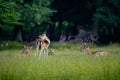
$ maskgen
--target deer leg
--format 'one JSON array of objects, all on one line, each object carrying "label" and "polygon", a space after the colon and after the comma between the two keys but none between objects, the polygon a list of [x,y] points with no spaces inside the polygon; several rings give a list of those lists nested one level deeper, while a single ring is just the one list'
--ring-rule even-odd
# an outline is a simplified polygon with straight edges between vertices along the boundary
[{"label": "deer leg", "polygon": [[41,42],[40,54],[41,57],[41,55],[44,51],[44,47],[43,46]]},{"label": "deer leg", "polygon": [[45,56],[45,49],[43,49],[43,53]]},{"label": "deer leg", "polygon": [[35,56],[39,55],[39,52],[41,44],[42,43],[38,42],[36,48],[36,55]]},{"label": "deer leg", "polygon": [[45,54],[48,55],[48,50],[49,49],[45,48]]},{"label": "deer leg", "polygon": [[35,57],[36,56],[39,54],[39,45],[38,47],[37,45]]},{"label": "deer leg", "polygon": [[40,57],[43,51],[43,49],[41,47],[39,54]]}]

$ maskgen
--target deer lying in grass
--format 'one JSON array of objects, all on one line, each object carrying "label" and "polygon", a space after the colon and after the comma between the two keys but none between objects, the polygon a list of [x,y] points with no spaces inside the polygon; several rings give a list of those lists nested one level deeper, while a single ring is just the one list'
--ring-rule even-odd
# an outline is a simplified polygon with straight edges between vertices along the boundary
[{"label": "deer lying in grass", "polygon": [[86,51],[88,55],[93,55],[100,56],[98,55],[102,56],[111,55],[109,53],[103,50],[92,51],[88,45],[84,44],[82,50],[80,51]]},{"label": "deer lying in grass", "polygon": [[21,54],[27,56],[29,55],[30,49],[33,47],[26,46],[25,45]]},{"label": "deer lying in grass", "polygon": [[54,49],[51,49],[48,54],[49,55],[54,55],[54,51],[55,53]]}]

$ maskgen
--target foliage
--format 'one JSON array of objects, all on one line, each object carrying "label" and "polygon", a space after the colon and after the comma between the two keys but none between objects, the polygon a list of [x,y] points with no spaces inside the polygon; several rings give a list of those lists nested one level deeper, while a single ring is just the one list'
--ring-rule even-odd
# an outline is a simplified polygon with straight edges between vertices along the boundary
[{"label": "foliage", "polygon": [[30,31],[32,27],[35,27],[36,25],[40,25],[44,22],[49,22],[50,20],[50,16],[54,13],[52,12],[56,12],[54,10],[50,9],[51,0],[39,0],[27,1],[27,2],[23,0],[11,0],[3,1],[5,0],[0,0],[0,10],[1,8],[0,12],[1,16],[0,14],[0,27],[7,29],[9,28],[5,27],[6,26],[10,26],[8,27],[18,25],[22,24],[20,25],[24,26],[24,29]]},{"label": "foliage", "polygon": [[102,2],[100,3],[102,4],[98,3],[99,4],[100,4],[97,8],[96,6],[96,11],[93,15],[93,21],[96,22],[94,21],[99,20],[99,26],[98,26],[102,34],[103,33],[105,32],[105,35],[111,35],[112,32],[112,35],[115,35],[115,28],[120,29],[119,26],[120,19],[119,21],[120,18],[119,13],[120,13],[119,9],[119,5],[118,5],[120,2],[119,0],[108,0],[105,2],[102,0],[97,0]]},{"label": "foliage", "polygon": [[[120,38],[115,38],[120,36],[115,36],[118,35],[120,32],[119,33],[120,29],[119,27],[120,23],[120,8],[119,10],[120,6],[120,0],[83,0],[85,1],[81,0],[73,0],[75,1],[71,0],[67,1],[55,0],[55,3],[53,5],[59,12],[55,15],[54,16],[55,20],[59,20],[61,23],[61,21],[63,22],[64,21],[73,22],[74,26],[73,28],[70,28],[71,33],[75,33],[78,26],[79,25],[84,26],[82,27],[89,31],[92,30],[92,31],[96,31],[97,34],[99,34],[99,38],[103,38],[103,36],[109,36],[109,37],[112,42],[112,38],[116,39],[116,40],[120,41]],[[69,1],[69,5],[68,3]],[[106,40],[105,38],[104,40]]]},{"label": "foliage", "polygon": [[[87,30],[92,30],[96,31],[97,34],[99,34],[99,40],[101,40],[107,36],[107,38],[103,40],[106,40],[108,43],[108,37],[110,38],[109,40],[114,42],[115,41],[120,41],[119,35],[120,31],[120,26],[119,28],[120,22],[120,0],[68,0],[60,1],[62,0],[0,0],[0,29],[5,30],[12,31],[13,31],[14,27],[18,26],[21,27],[22,25],[23,34],[28,33],[29,35],[26,34],[26,36],[32,35],[29,33],[33,31],[33,34],[37,33],[37,35],[40,31],[47,30],[48,33],[50,33],[50,35],[51,38],[55,37],[57,41],[59,38],[61,34],[65,34],[68,36],[69,34],[74,35],[78,34],[77,33],[78,24],[79,25],[80,25]],[[54,16],[53,14],[56,12],[56,13]],[[54,32],[55,33],[51,33],[49,32]],[[53,10],[53,8],[55,9],[57,10]],[[53,24],[51,27],[51,23]],[[3,32],[2,34],[4,34],[4,31]],[[114,41],[113,39],[114,37]]]},{"label": "foliage", "polygon": [[59,24],[58,20],[56,23],[55,21],[55,27],[57,27],[58,29]]},{"label": "foliage", "polygon": [[[111,11],[111,9],[107,7],[101,7],[96,10],[96,14],[94,14],[94,17],[93,17],[94,21],[98,19],[100,23],[100,26],[97,26],[101,28],[102,31],[104,28],[106,28],[106,30],[108,29],[108,27],[112,27],[111,29],[113,29],[114,27],[118,27],[119,22],[117,21],[119,16],[120,16],[116,15]],[[112,31],[112,30],[109,30]],[[107,31],[104,31],[107,32]],[[102,32],[103,33],[103,32]],[[111,32],[110,33],[111,33]],[[113,32],[112,32],[113,33]],[[109,33],[108,34],[109,34]]]},{"label": "foliage", "polygon": [[[15,42],[11,41],[0,41],[0,49],[1,51],[9,49],[9,50],[12,49],[16,49],[14,48],[18,49],[21,49],[23,47],[21,43],[14,41]],[[6,44],[7,44],[7,45],[6,46]]]},{"label": "foliage", "polygon": [[[9,2],[2,0],[0,0],[0,15],[1,13],[0,18],[0,27],[2,27],[4,29],[9,29],[9,30],[13,29],[13,25],[17,25],[21,23],[18,22],[20,15],[20,13],[15,11],[15,7],[16,9],[18,7],[16,3],[14,2]],[[8,28],[9,25],[10,28]]]},{"label": "foliage", "polygon": [[29,31],[34,27],[38,25],[40,26],[41,24],[45,22],[49,22],[50,21],[50,17],[53,13],[55,11],[49,8],[51,1],[49,0],[45,1],[47,0],[38,0],[34,1],[29,4],[23,4],[25,5],[20,8],[22,10],[21,13],[22,14],[21,17],[21,21],[23,21],[24,25],[23,25],[25,30],[28,30]]},{"label": "foliage", "polygon": [[67,30],[69,26],[69,22],[67,21],[63,21],[62,24],[62,29],[61,33],[64,34],[66,34]]}]

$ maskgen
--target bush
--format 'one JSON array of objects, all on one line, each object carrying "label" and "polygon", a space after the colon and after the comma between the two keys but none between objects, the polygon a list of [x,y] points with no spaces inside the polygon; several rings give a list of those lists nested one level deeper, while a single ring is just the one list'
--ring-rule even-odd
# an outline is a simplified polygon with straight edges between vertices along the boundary
[{"label": "bush", "polygon": [[0,50],[11,49],[18,49],[22,48],[22,47],[21,43],[14,41],[0,41]]}]

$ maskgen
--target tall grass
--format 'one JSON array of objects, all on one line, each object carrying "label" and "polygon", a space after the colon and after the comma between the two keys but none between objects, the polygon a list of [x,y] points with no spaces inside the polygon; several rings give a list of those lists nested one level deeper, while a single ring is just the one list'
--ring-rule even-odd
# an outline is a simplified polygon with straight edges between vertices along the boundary
[{"label": "tall grass", "polygon": [[77,44],[59,43],[54,43],[49,47],[55,49],[55,55],[53,56],[34,56],[35,52],[35,50],[33,50],[30,52],[30,56],[21,56],[20,54],[22,51],[22,49],[14,49],[4,50],[0,51],[0,80],[119,80],[120,78],[120,53],[119,46],[115,45],[105,46],[104,47],[94,46],[91,48],[94,50],[103,49],[111,53],[113,55],[109,56],[104,56],[106,57],[101,56],[97,57],[88,55],[84,52],[81,52],[77,49],[81,47],[81,46]]}]

